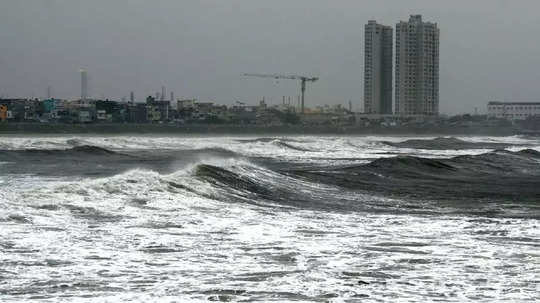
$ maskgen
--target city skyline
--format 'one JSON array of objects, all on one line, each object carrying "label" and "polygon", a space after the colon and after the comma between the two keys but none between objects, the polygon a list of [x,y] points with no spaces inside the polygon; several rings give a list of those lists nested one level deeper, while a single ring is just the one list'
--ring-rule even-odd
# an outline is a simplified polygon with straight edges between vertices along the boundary
[{"label": "city skyline", "polygon": [[284,81],[258,81],[240,76],[246,72],[308,74],[322,78],[308,91],[306,107],[321,104],[347,104],[350,99],[355,110],[361,110],[364,96],[363,83],[363,27],[368,20],[374,19],[383,24],[393,25],[396,21],[405,19],[411,14],[422,14],[426,19],[440,24],[443,36],[440,78],[440,113],[473,112],[475,107],[485,112],[485,104],[490,100],[534,101],[539,99],[540,89],[537,85],[540,44],[530,39],[540,28],[534,13],[539,4],[531,0],[514,3],[495,1],[436,3],[429,1],[408,1],[404,3],[369,1],[341,1],[338,5],[324,1],[276,1],[264,4],[237,0],[224,4],[217,1],[178,3],[174,1],[163,1],[158,5],[138,1],[132,5],[102,1],[89,2],[52,0],[25,5],[18,1],[2,3],[0,17],[5,25],[0,30],[0,95],[31,97],[47,96],[47,87],[52,86],[52,95],[63,98],[73,98],[80,95],[80,80],[76,73],[81,65],[87,67],[90,75],[89,94],[98,97],[103,96],[119,100],[134,91],[137,99],[152,95],[164,85],[179,97],[196,97],[203,100],[231,103],[236,100],[253,103],[265,95],[268,102],[278,103],[283,96],[297,96],[297,84]]}]

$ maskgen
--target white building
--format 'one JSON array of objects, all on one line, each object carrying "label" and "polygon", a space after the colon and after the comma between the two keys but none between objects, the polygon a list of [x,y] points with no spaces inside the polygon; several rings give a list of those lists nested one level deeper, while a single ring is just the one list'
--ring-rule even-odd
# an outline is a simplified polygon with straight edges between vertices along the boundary
[{"label": "white building", "polygon": [[436,23],[426,22],[422,22],[422,15],[411,15],[408,22],[402,21],[396,24],[396,59],[395,76],[396,80],[395,95],[395,113],[401,115],[438,115],[439,109],[439,38],[440,32]]},{"label": "white building", "polygon": [[493,101],[488,103],[488,117],[499,118],[504,118],[510,120],[524,120],[531,116],[535,116],[540,115],[540,102],[501,102]]},{"label": "white building", "polygon": [[196,103],[196,99],[187,99],[183,100],[177,100],[177,109],[179,110],[183,109],[194,108]]},{"label": "white building", "polygon": [[365,26],[365,47],[364,70],[364,112],[371,114],[392,114],[392,68],[393,46],[393,31],[392,27],[378,24],[374,20],[370,20]]}]

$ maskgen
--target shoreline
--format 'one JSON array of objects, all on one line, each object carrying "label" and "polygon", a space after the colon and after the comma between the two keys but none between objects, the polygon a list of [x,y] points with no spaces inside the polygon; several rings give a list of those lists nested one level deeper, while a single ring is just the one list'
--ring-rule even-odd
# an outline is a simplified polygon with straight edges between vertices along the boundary
[{"label": "shoreline", "polygon": [[64,124],[32,123],[5,123],[0,125],[0,135],[23,134],[177,134],[200,135],[260,135],[264,134],[287,135],[475,135],[498,136],[507,136],[523,134],[520,129],[509,127],[439,127],[435,126],[417,127],[369,127],[347,126],[303,126],[289,125],[277,126],[243,125],[198,124],[180,125],[158,124]]}]

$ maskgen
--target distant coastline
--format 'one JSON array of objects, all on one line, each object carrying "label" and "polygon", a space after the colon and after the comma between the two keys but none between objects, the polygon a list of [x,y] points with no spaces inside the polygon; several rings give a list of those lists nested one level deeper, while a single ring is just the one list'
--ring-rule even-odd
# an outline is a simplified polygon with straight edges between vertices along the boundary
[{"label": "distant coastline", "polygon": [[322,126],[282,125],[277,126],[249,125],[205,124],[188,124],[182,125],[160,124],[134,124],[130,123],[124,124],[72,124],[50,123],[0,123],[0,135],[19,134],[189,134],[212,135],[257,135],[264,134],[287,135],[412,135],[473,135],[506,136],[522,134],[519,128],[511,127],[468,127],[462,126],[458,127],[438,126],[412,127],[388,127],[334,126],[330,125]]}]

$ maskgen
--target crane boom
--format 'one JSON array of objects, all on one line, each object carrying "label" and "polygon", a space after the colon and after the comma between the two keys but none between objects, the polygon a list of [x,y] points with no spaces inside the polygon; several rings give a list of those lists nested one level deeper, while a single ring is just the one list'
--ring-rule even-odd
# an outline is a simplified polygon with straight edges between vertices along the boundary
[{"label": "crane boom", "polygon": [[244,76],[255,77],[265,78],[282,79],[298,79],[296,76],[292,75],[288,75],[270,74],[265,74],[249,73],[245,73]]},{"label": "crane boom", "polygon": [[269,74],[246,73],[245,73],[244,76],[255,77],[266,78],[281,79],[300,80],[301,84],[301,112],[305,114],[304,103],[304,98],[306,87],[306,82],[314,82],[320,79],[317,77],[311,77],[295,75],[291,75]]}]

